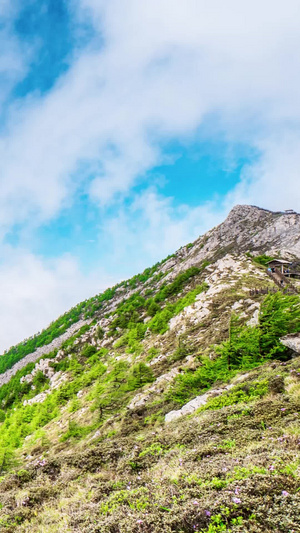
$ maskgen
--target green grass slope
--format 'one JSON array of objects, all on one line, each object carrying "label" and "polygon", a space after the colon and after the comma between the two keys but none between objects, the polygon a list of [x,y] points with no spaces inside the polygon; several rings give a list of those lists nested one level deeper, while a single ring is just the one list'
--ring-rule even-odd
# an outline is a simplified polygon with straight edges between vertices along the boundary
[{"label": "green grass slope", "polygon": [[[0,532],[54,533],[201,532],[295,532],[300,530],[299,508],[300,498],[300,358],[280,342],[281,336],[298,334],[300,330],[300,299],[298,295],[276,291],[263,266],[240,254],[227,256],[212,264],[203,261],[173,273],[175,257],[116,288],[114,294],[93,311],[93,322],[66,341],[60,348],[19,370],[11,380],[0,388]],[[165,415],[207,392],[211,393],[206,403],[192,413],[165,424]],[[252,287],[268,289],[268,295],[259,292],[250,299],[249,294]]]}]

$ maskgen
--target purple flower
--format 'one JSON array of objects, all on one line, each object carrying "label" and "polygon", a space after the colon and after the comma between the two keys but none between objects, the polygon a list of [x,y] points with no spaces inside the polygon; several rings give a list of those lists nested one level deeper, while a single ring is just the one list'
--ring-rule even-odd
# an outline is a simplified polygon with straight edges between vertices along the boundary
[{"label": "purple flower", "polygon": [[208,518],[209,517],[211,516],[211,512],[207,510],[205,510],[205,514]]},{"label": "purple flower", "polygon": [[233,502],[237,504],[240,503],[241,503],[241,500],[239,498],[235,498],[235,496],[232,500]]},{"label": "purple flower", "polygon": [[199,505],[198,501],[194,501],[193,504],[194,505]]},{"label": "purple flower", "polygon": [[283,492],[282,490],[282,495],[285,497],[289,496],[289,493],[288,492],[284,490]]}]

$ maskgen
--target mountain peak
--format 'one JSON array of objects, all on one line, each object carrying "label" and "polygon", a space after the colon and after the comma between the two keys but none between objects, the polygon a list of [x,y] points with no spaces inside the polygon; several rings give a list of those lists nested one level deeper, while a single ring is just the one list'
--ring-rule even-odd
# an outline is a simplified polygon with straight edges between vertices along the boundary
[{"label": "mountain peak", "polygon": [[[284,277],[284,286],[265,268],[263,254],[300,258],[300,216],[293,213],[272,212],[255,206],[236,205],[224,222],[154,266],[73,308],[39,334],[12,348],[0,360],[0,451],[1,465],[0,496],[0,523],[9,532],[72,531],[76,533],[155,533],[177,531],[215,531],[215,523],[237,531],[274,531],[282,524],[291,531],[300,527],[300,519],[295,511],[299,506],[299,475],[294,467],[299,445],[295,431],[299,409],[300,348],[299,343],[300,320],[297,271],[293,280]],[[248,517],[251,506],[255,520]]]},{"label": "mountain peak", "polygon": [[240,216],[267,217],[271,215],[278,217],[278,215],[284,216],[295,215],[300,216],[297,212],[292,209],[288,209],[281,211],[273,211],[268,209],[253,205],[245,204],[238,204],[233,207],[229,213],[227,218],[234,216]]},{"label": "mountain peak", "polygon": [[280,211],[273,211],[255,206],[249,205],[237,205],[233,207],[225,221],[212,230],[218,235],[218,247],[230,246],[235,247],[237,252],[246,251],[252,251],[256,253],[263,253],[271,255],[284,255],[300,257],[300,243],[299,239],[300,229],[300,215],[292,210]]}]

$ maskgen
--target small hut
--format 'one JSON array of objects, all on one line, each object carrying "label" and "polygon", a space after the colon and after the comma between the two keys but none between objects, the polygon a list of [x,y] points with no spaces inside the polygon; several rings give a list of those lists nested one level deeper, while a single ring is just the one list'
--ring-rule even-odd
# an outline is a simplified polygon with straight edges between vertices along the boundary
[{"label": "small hut", "polygon": [[279,259],[273,259],[267,263],[268,268],[273,272],[279,272],[284,275],[289,274],[291,265],[292,263],[288,261]]}]

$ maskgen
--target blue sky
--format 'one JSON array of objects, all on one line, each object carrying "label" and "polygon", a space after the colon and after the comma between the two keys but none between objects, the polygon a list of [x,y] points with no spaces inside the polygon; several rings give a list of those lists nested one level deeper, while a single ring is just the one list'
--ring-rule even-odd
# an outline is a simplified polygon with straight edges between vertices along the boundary
[{"label": "blue sky", "polygon": [[297,1],[267,1],[262,5],[256,0],[244,6],[237,0],[213,0],[208,4],[203,0],[153,0],[147,4],[136,0],[74,0],[24,0],[13,3],[3,0],[0,9],[0,181],[0,286],[2,298],[0,350],[39,330],[72,305],[145,268],[223,220],[235,203],[249,203],[272,209],[300,208],[299,165],[300,154],[299,27]]},{"label": "blue sky", "polygon": [[18,38],[25,46],[32,47],[33,51],[26,75],[20,81],[16,86],[13,94],[14,98],[23,97],[36,91],[43,94],[50,90],[56,82],[72,65],[73,55],[87,46],[94,39],[98,46],[101,41],[94,31],[92,23],[89,18],[78,20],[70,2],[60,0],[26,0],[20,4],[20,9],[14,21],[14,29]]}]

